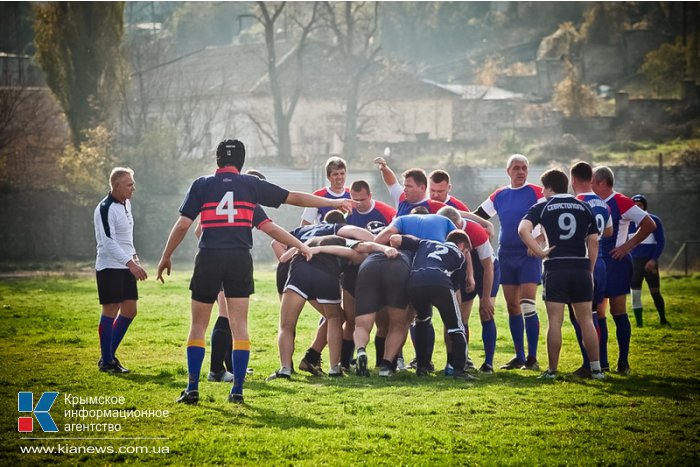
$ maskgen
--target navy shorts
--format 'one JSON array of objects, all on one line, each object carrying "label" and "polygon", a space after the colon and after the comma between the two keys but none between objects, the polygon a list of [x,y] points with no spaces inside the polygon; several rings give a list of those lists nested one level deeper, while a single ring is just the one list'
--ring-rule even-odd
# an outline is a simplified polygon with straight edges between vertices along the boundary
[{"label": "navy shorts", "polygon": [[650,289],[651,288],[659,289],[660,285],[660,281],[658,269],[658,263],[656,268],[650,272],[645,270],[646,263],[652,258],[633,258],[633,274],[631,282],[631,289],[641,289],[643,281],[645,279]]},{"label": "navy shorts", "polygon": [[528,256],[526,251],[516,250],[517,251],[499,249],[498,259],[500,263],[500,283],[503,285],[519,285],[529,283],[540,284],[542,276],[542,261],[538,257]]},{"label": "navy shorts", "polygon": [[593,298],[593,279],[589,268],[563,268],[550,268],[546,265],[543,277],[543,294],[544,300],[548,302],[567,303],[591,302]]},{"label": "navy shorts", "polygon": [[222,288],[226,297],[231,298],[246,298],[254,293],[253,268],[253,261],[248,249],[202,249],[196,254],[193,275],[190,282],[191,298],[196,301],[213,304]]},{"label": "navy shorts", "polygon": [[604,257],[606,268],[606,285],[604,293],[604,297],[609,298],[622,295],[626,295],[630,293],[630,287],[633,271],[633,264],[631,255],[628,254],[620,260],[616,260],[610,257]]},{"label": "navy shorts", "polygon": [[127,269],[108,269],[96,271],[96,278],[98,291],[99,303],[104,305],[121,303],[126,300],[138,300],[137,281],[134,275]]},{"label": "navy shorts", "polygon": [[283,291],[293,291],[307,300],[316,300],[320,303],[341,303],[341,290],[339,276],[331,274],[302,258],[299,260],[293,260],[289,270],[288,278]]},{"label": "navy shorts", "polygon": [[355,293],[357,279],[359,267],[359,265],[349,264],[344,266],[342,270],[342,274],[341,278],[342,288],[349,293],[354,297]]},{"label": "navy shorts", "polygon": [[408,304],[407,289],[406,285],[410,274],[410,266],[400,259],[388,259],[375,260],[362,265],[357,277],[356,289],[358,293],[356,300],[355,311],[356,316],[379,312],[383,307],[406,308]]},{"label": "navy shorts", "polygon": [[280,294],[281,296],[284,290],[284,287],[287,281],[291,261],[284,263],[278,263],[276,271],[276,285],[279,296]]},{"label": "navy shorts", "polygon": [[[471,292],[466,292],[464,285],[461,290],[461,301],[464,302],[473,300],[477,295],[481,298],[483,294],[483,267],[475,251],[472,251],[472,262],[474,271],[475,289]],[[495,259],[494,266],[494,278],[490,296],[495,297],[497,296],[500,283],[500,263],[498,259]]]}]

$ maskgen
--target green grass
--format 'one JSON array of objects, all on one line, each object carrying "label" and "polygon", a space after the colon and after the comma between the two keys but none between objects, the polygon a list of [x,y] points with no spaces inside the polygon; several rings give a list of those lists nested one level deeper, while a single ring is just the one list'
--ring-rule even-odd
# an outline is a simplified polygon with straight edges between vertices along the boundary
[{"label": "green grass", "polygon": [[[151,278],[140,286],[139,314],[120,349],[120,358],[133,372],[125,376],[111,376],[97,372],[98,344],[96,331],[99,311],[93,277],[44,275],[28,278],[0,280],[0,382],[2,442],[0,464],[77,463],[99,464],[130,463],[164,464],[351,465],[360,463],[389,465],[500,464],[515,465],[570,464],[696,465],[700,459],[700,365],[698,361],[700,320],[700,274],[689,278],[664,277],[662,284],[673,328],[660,328],[649,295],[645,291],[646,327],[634,330],[631,356],[632,376],[612,375],[605,382],[581,381],[569,376],[554,382],[538,381],[534,372],[498,372],[472,383],[458,383],[439,375],[418,380],[412,372],[389,379],[347,377],[337,381],[298,374],[290,381],[263,381],[278,365],[276,346],[278,304],[270,266],[256,270],[258,292],[251,302],[252,366],[256,371],[246,382],[246,406],[227,404],[228,384],[201,383],[202,400],[197,408],[173,403],[186,381],[185,340],[189,324],[188,275],[184,266],[163,286]],[[65,396],[124,396],[125,405],[83,406],[87,409],[110,408],[169,410],[169,418],[85,419],[85,423],[121,423],[121,432],[64,432],[33,436],[60,437],[162,437],[166,440],[23,440],[17,429],[17,391],[60,391],[51,413],[60,428],[81,420],[64,416]],[[143,446],[162,453],[130,454],[20,454],[20,446],[55,446],[60,443],[71,446]],[[503,299],[497,298],[498,343],[495,363],[502,364],[512,356]],[[309,343],[319,316],[307,306],[298,325],[296,363]],[[580,362],[572,330],[567,322],[560,371],[573,371]],[[483,358],[477,316],[471,316],[471,355],[478,365]],[[440,337],[434,361],[441,368],[445,358]],[[617,350],[611,321],[610,361],[615,362]],[[546,362],[545,345],[540,339],[540,362]],[[546,328],[546,317],[539,302],[543,332]]]}]

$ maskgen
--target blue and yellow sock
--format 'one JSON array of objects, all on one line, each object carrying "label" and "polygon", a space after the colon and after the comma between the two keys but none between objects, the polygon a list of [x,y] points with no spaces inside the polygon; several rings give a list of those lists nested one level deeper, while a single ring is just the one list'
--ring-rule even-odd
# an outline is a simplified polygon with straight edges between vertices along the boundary
[{"label": "blue and yellow sock", "polygon": [[492,319],[482,323],[482,338],[484,347],[485,355],[485,363],[493,367],[493,360],[495,351],[497,336],[497,329],[495,323],[496,322]]},{"label": "blue and yellow sock", "polygon": [[612,316],[616,325],[616,334],[619,350],[619,355],[618,362],[629,364],[629,350],[631,338],[631,324],[627,313]]},{"label": "blue and yellow sock", "polygon": [[231,394],[242,394],[243,389],[243,385],[247,371],[250,354],[250,340],[234,340],[233,345],[232,358],[234,381],[233,386],[231,390]]},{"label": "blue and yellow sock", "polygon": [[113,326],[115,319],[104,315],[101,315],[98,327],[98,332],[100,343],[101,356],[103,364],[108,364],[113,361],[114,357],[112,349],[113,331]]},{"label": "blue and yellow sock", "polygon": [[112,344],[112,354],[114,355],[129,327],[133,320],[133,318],[130,318],[119,315],[114,321],[113,325]]},{"label": "blue and yellow sock", "polygon": [[522,314],[517,314],[519,315],[509,316],[509,326],[511,334],[515,349],[516,357],[524,361],[525,360],[524,345],[524,323],[523,319]]},{"label": "blue and yellow sock", "polygon": [[187,343],[188,380],[187,391],[198,390],[198,386],[201,370],[201,369],[205,354],[205,343],[204,339],[190,339]]}]

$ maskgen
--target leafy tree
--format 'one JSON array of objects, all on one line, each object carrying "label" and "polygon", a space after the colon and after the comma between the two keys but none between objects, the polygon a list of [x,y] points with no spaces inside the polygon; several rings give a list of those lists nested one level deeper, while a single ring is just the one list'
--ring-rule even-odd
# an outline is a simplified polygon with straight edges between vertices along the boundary
[{"label": "leafy tree", "polygon": [[567,118],[583,118],[592,116],[597,113],[597,102],[594,94],[589,87],[581,83],[577,75],[574,65],[567,60],[566,66],[567,70],[564,79],[556,85],[553,98],[553,102],[555,106],[562,111]]},{"label": "leafy tree", "polygon": [[601,2],[593,5],[584,14],[585,20],[581,27],[581,34],[587,44],[614,44],[621,40],[621,35],[624,29],[625,23],[625,17],[624,6],[617,2]]},{"label": "leafy tree", "polygon": [[488,55],[481,66],[476,71],[474,80],[475,84],[486,86],[495,86],[498,75],[504,68],[504,61],[502,56],[498,55]]},{"label": "leafy tree", "polygon": [[74,147],[78,148],[87,137],[86,130],[100,126],[109,127],[115,100],[114,91],[118,88],[117,83],[123,78],[124,66],[120,45],[123,33],[123,2],[48,2],[35,5],[35,30],[36,58],[46,74],[47,83],[57,98],[67,117]]},{"label": "leafy tree", "polygon": [[687,52],[678,39],[675,44],[666,43],[661,45],[658,49],[650,52],[646,54],[644,62],[641,67],[641,71],[653,86],[657,95],[667,91],[671,91],[677,87],[681,80],[685,77],[686,63],[686,56]]}]

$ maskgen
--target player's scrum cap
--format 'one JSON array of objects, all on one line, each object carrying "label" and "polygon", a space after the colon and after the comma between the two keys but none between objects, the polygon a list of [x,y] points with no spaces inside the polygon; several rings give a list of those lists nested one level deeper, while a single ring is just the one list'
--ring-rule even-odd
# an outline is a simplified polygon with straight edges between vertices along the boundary
[{"label": "player's scrum cap", "polygon": [[635,194],[631,199],[636,202],[640,202],[643,204],[645,211],[647,207],[647,201],[646,197],[640,194]]},{"label": "player's scrum cap", "polygon": [[241,141],[237,140],[233,140],[229,139],[223,141],[218,145],[216,154],[218,159],[227,158],[231,158],[242,155],[245,155],[245,146]]}]

